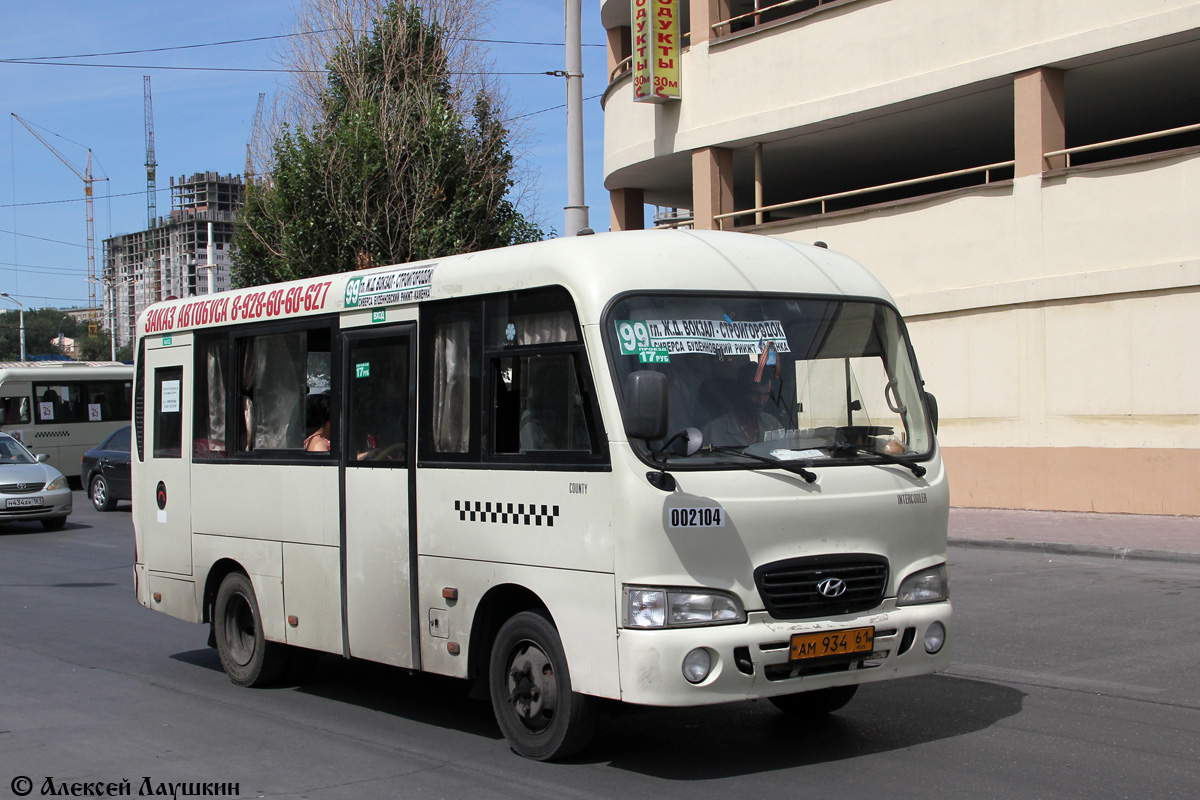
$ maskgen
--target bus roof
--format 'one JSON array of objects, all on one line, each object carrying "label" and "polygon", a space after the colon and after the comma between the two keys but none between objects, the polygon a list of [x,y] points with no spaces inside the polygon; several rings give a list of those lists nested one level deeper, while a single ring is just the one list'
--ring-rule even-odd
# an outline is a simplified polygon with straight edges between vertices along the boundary
[{"label": "bus roof", "polygon": [[574,298],[582,324],[595,324],[611,298],[627,291],[679,291],[766,292],[873,297],[892,302],[884,287],[861,265],[845,255],[819,247],[744,233],[681,230],[677,231],[635,231],[564,238],[401,265],[395,265],[162,302],[148,308],[138,320],[139,336],[257,321],[335,313],[356,308],[383,307],[553,285],[564,286]]},{"label": "bus roof", "polygon": [[132,378],[133,366],[119,362],[44,361],[28,362],[13,361],[0,363],[0,382],[18,380],[43,381],[91,379],[113,379]]}]

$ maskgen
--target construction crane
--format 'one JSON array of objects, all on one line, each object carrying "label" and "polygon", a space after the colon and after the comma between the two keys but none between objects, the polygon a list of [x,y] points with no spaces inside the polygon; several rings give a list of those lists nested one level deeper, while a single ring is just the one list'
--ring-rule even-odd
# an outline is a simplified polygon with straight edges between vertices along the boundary
[{"label": "construction crane", "polygon": [[92,151],[89,147],[86,167],[82,170],[66,158],[35,130],[30,123],[15,113],[10,115],[19,122],[85,183],[85,208],[87,228],[87,260],[88,272],[87,279],[89,295],[88,316],[88,325],[89,335],[95,335],[99,330],[98,320],[99,316],[96,299],[96,285],[93,198],[93,184],[94,180],[92,172]]},{"label": "construction crane", "polygon": [[257,145],[260,134],[265,94],[259,92],[256,111],[251,131],[251,135],[246,147],[246,162],[244,174],[244,179],[247,186],[254,180],[253,148]]},{"label": "construction crane", "polygon": [[148,230],[154,228],[156,223],[156,169],[157,165],[155,154],[151,89],[151,79],[150,75],[144,75],[144,94],[146,153],[147,192]]},{"label": "construction crane", "polygon": [[[158,267],[158,244],[156,204],[156,170],[157,164],[155,154],[151,86],[151,75],[144,75],[144,107],[146,150],[147,198],[147,228],[146,239],[147,261],[155,276],[152,297],[154,301],[160,300],[162,296],[160,274]],[[113,301],[114,315],[116,302],[114,295]]]}]

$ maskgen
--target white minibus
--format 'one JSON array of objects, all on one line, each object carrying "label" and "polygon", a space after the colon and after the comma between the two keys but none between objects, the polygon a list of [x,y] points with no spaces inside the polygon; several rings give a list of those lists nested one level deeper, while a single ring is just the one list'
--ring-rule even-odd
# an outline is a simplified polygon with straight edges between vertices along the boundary
[{"label": "white minibus", "polygon": [[108,435],[131,420],[133,366],[116,362],[37,361],[0,363],[0,430],[21,442],[36,455],[45,454],[49,463],[70,478],[79,478],[81,469],[81,458],[86,451],[103,441]]},{"label": "white minibus", "polygon": [[845,705],[860,684],[931,673],[948,667],[952,615],[946,573],[947,483],[936,440],[936,405],[925,391],[903,321],[882,285],[851,258],[825,249],[735,232],[649,231],[584,236],[159,303],[140,316],[135,374],[133,478],[137,599],[151,609],[210,626],[210,639],[234,684],[267,686],[323,652],[475,681],[515,752],[533,759],[561,758],[585,746],[605,705],[693,706],[761,698],[796,716],[829,713]]}]

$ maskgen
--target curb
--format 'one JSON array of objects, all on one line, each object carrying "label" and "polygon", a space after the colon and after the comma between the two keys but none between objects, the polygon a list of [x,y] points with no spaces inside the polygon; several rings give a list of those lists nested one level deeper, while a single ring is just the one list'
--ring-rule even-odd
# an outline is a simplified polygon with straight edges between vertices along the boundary
[{"label": "curb", "polygon": [[950,537],[946,542],[950,546],[991,549],[1031,551],[1062,555],[1086,556],[1108,558],[1118,560],[1141,560],[1185,564],[1200,564],[1200,553],[1172,551],[1130,547],[1113,547],[1100,545],[1023,541],[1007,539],[999,540]]}]

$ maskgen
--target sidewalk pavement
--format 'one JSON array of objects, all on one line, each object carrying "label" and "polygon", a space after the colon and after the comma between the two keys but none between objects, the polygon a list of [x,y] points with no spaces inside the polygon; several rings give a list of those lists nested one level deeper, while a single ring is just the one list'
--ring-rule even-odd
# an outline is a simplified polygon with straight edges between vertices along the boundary
[{"label": "sidewalk pavement", "polygon": [[1063,555],[1081,555],[1200,564],[1200,517],[1188,517],[961,508],[951,508],[949,520],[949,545],[956,546],[1032,550]]}]

